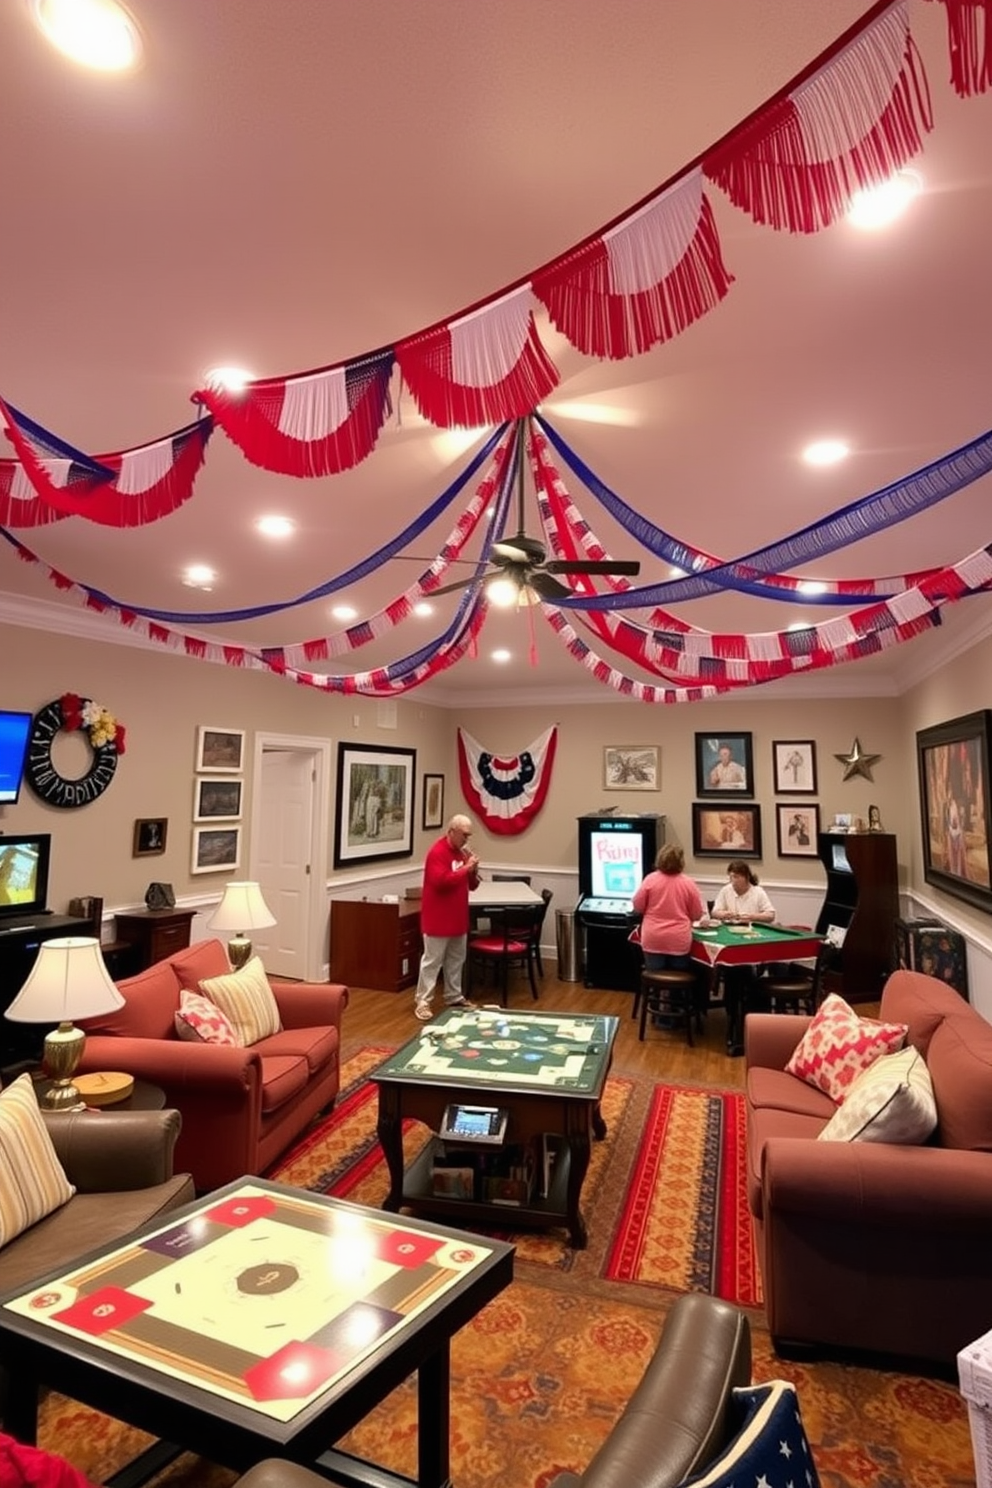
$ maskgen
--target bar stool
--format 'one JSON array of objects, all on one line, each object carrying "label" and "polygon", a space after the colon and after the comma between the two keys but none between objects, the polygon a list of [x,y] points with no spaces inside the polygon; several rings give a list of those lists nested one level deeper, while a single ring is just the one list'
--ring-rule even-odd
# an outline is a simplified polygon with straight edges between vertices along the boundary
[{"label": "bar stool", "polygon": [[638,990],[635,995],[634,1016],[640,1007],[638,1041],[644,1041],[648,1012],[684,1021],[688,1046],[693,1047],[693,1018],[699,1016],[696,973],[690,970],[667,969],[656,971],[642,970]]}]

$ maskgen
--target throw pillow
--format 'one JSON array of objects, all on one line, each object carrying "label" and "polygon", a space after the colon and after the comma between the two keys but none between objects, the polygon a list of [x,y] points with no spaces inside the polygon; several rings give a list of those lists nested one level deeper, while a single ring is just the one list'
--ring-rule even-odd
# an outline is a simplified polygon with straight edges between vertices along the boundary
[{"label": "throw pillow", "polygon": [[231,1024],[240,1044],[249,1046],[280,1031],[281,1023],[278,1008],[260,959],[253,956],[242,970],[200,981],[200,991],[220,1008]]},{"label": "throw pillow", "polygon": [[938,1117],[931,1079],[924,1059],[912,1045],[901,1051],[880,1057],[861,1073],[850,1087],[843,1104],[819,1134],[820,1141],[867,1141],[903,1144],[924,1143],[936,1128]]},{"label": "throw pillow", "polygon": [[240,1046],[240,1040],[228,1019],[217,1005],[201,994],[183,989],[180,995],[180,1007],[174,1018],[175,1029],[179,1040],[230,1046]]},{"label": "throw pillow", "polygon": [[787,1071],[826,1093],[836,1104],[842,1104],[856,1077],[880,1056],[900,1049],[905,1041],[908,1026],[862,1018],[837,994],[829,994],[815,1014],[800,1043],[786,1066]]},{"label": "throw pillow", "polygon": [[733,1390],[728,1411],[728,1428],[736,1433],[721,1455],[702,1473],[687,1480],[691,1488],[742,1488],[746,1485],[774,1485],[795,1484],[799,1488],[820,1488],[820,1481],[801,1419],[795,1387],[784,1380],[774,1380],[767,1383]]},{"label": "throw pillow", "polygon": [[65,1174],[40,1111],[30,1074],[24,1073],[0,1093],[0,1248],[70,1200],[76,1191]]}]

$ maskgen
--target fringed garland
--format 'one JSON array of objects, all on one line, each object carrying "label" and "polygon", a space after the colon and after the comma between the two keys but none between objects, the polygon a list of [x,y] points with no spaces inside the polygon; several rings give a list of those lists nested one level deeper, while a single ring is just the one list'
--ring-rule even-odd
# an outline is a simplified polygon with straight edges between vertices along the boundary
[{"label": "fringed garland", "polygon": [[948,41],[952,83],[960,97],[969,97],[988,91],[992,84],[992,0],[939,0],[945,7],[948,31]]},{"label": "fringed garland", "polygon": [[477,427],[527,414],[559,384],[559,374],[538,337],[533,317],[533,296],[526,286],[448,324],[396,344],[397,363],[422,415],[435,425]]},{"label": "fringed garland", "polygon": [[[19,461],[0,460],[0,523],[33,526],[70,516],[79,516],[99,524],[122,529],[149,524],[173,512],[192,496],[196,477],[205,460],[206,446],[214,427],[209,416],[152,443],[129,450],[90,457],[79,454],[1,401],[7,435],[19,455]],[[27,501],[27,490],[33,492],[34,502]]]},{"label": "fringed garland", "polygon": [[557,727],[552,725],[525,750],[514,756],[499,756],[487,751],[461,727],[456,730],[460,780],[463,795],[491,833],[504,836],[520,834],[531,824],[544,805],[550,784],[557,743]]},{"label": "fringed garland", "polygon": [[198,389],[191,397],[209,410],[220,427],[251,463],[274,472],[300,477],[319,477],[349,469],[364,460],[374,447],[387,413],[391,410],[389,387],[393,364],[391,349],[349,362],[290,377],[257,380],[236,391],[218,385]]},{"label": "fringed garland", "polygon": [[677,336],[722,301],[734,280],[722,260],[712,209],[703,191],[702,172],[695,170],[608,232],[580,246],[533,277],[533,291],[546,307],[552,323],[580,350],[590,356],[621,359],[640,354]]}]

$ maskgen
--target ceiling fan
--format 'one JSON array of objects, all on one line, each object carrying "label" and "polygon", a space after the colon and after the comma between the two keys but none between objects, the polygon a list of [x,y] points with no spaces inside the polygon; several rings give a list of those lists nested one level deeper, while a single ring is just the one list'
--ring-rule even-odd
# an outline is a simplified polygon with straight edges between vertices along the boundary
[{"label": "ceiling fan", "polygon": [[634,577],[640,573],[640,562],[626,560],[548,559],[544,544],[524,531],[524,467],[525,419],[518,420],[516,439],[517,532],[512,536],[493,543],[488,568],[482,572],[432,591],[432,597],[483,583],[494,603],[502,602],[490,591],[494,580],[506,580],[506,603],[513,604],[528,587],[541,599],[551,601],[574,597],[575,591],[561,582],[555,575],[602,575]]}]

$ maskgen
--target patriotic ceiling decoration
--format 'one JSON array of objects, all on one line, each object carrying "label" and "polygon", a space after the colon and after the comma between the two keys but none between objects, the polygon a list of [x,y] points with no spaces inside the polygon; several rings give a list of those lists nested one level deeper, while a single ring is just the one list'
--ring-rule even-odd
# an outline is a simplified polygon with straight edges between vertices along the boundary
[{"label": "patriotic ceiling decoration", "polygon": [[500,835],[517,835],[527,829],[544,805],[550,784],[557,743],[557,726],[551,726],[525,750],[514,756],[499,756],[487,751],[461,727],[456,730],[460,779],[463,795],[490,832]]},{"label": "patriotic ceiling decoration", "polygon": [[[109,454],[87,455],[0,399],[0,414],[17,458],[0,461],[0,533],[24,561],[40,565],[59,589],[167,649],[229,665],[264,669],[321,690],[389,697],[412,689],[472,652],[488,605],[480,581],[466,588],[450,625],[414,653],[365,672],[329,674],[315,667],[384,636],[440,587],[474,535],[482,544],[472,555],[480,580],[493,543],[505,535],[516,441],[526,440],[545,542],[557,558],[609,559],[552,460],[556,456],[633,539],[685,577],[639,588],[612,578],[602,594],[576,576],[571,598],[539,608],[554,635],[604,684],[649,702],[682,702],[867,655],[939,623],[941,606],[992,584],[990,549],[981,549],[947,568],[878,578],[807,581],[790,571],[944,499],[992,468],[992,432],[895,484],[759,551],[724,559],[695,548],[636,513],[569,449],[558,432],[532,412],[560,381],[542,340],[538,312],[584,355],[615,360],[636,356],[677,336],[721,302],[733,287],[707,191],[713,185],[756,221],[781,231],[813,233],[839,220],[857,190],[883,182],[917,153],[932,123],[926,79],[910,28],[908,0],[881,0],[785,88],[648,197],[549,264],[434,326],[345,362],[231,388],[207,386],[192,394],[202,411],[198,421],[147,444]],[[423,416],[438,427],[499,425],[481,451],[428,509],[355,567],[296,597],[234,612],[160,612],[104,594],[51,568],[4,528],[37,528],[72,515],[122,529],[158,520],[189,499],[216,424],[252,464],[295,477],[322,477],[352,468],[371,454],[391,409],[394,372],[409,390]],[[398,555],[481,473],[478,483],[433,562],[380,612],[337,634],[269,649],[220,644],[175,627],[231,623],[299,606],[348,586]],[[724,636],[697,629],[662,607],[722,590],[799,603],[851,607],[848,614],[800,630]],[[945,6],[953,84],[963,97],[992,88],[992,0],[929,0]],[[659,682],[630,675],[598,654],[601,645]]]}]

